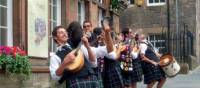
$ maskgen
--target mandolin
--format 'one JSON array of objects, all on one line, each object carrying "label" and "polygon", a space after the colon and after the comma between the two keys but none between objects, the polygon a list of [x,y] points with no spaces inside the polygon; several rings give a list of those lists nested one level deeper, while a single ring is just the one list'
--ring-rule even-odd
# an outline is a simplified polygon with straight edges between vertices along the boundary
[{"label": "mandolin", "polygon": [[74,73],[79,71],[83,68],[84,64],[84,57],[83,53],[80,49],[82,43],[80,42],[77,48],[71,51],[71,52],[75,54],[76,58],[72,61],[74,62],[72,62],[67,65],[66,64],[66,69],[71,72]]}]

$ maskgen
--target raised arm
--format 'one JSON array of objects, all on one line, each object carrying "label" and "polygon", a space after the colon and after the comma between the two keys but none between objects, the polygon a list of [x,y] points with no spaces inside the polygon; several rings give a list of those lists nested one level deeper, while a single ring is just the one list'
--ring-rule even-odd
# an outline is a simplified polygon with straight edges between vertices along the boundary
[{"label": "raised arm", "polygon": [[112,52],[114,50],[113,46],[114,47],[113,41],[111,35],[111,29],[109,25],[108,19],[105,19],[102,21],[102,25],[105,32],[105,41],[108,53]]},{"label": "raised arm", "polygon": [[88,53],[89,59],[91,62],[96,62],[96,57],[90,46],[90,45],[86,36],[83,36],[82,39],[83,43],[86,48]]}]

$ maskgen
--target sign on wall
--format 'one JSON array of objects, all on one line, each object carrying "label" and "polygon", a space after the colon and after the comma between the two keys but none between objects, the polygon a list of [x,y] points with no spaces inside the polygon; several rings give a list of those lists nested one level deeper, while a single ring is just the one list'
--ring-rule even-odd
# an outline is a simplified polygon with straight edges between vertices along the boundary
[{"label": "sign on wall", "polygon": [[48,56],[48,0],[28,0],[28,54],[29,56],[38,57],[42,57],[47,58]]}]

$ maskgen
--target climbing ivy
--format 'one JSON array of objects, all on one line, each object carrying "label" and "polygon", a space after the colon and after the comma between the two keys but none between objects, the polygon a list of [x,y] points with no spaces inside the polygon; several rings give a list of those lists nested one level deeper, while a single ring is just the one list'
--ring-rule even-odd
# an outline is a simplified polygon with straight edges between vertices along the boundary
[{"label": "climbing ivy", "polygon": [[112,9],[119,9],[119,1],[117,0],[111,0]]}]

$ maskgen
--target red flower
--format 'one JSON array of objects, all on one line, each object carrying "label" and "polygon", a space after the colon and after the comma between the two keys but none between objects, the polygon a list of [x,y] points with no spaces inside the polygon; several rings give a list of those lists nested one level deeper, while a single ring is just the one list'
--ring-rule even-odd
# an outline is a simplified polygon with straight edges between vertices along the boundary
[{"label": "red flower", "polygon": [[19,55],[24,56],[26,56],[26,52],[25,51],[21,51],[20,50]]},{"label": "red flower", "polygon": [[22,55],[20,56],[25,56],[26,54],[26,52],[22,50],[18,47],[12,46],[14,47],[4,46],[0,46],[0,56],[3,54],[8,55],[12,55],[13,58],[15,58],[17,54]]},{"label": "red flower", "polygon": [[5,55],[10,55],[12,50],[11,51],[11,47],[5,46],[4,45],[2,51],[3,49],[3,53],[7,54]]}]

